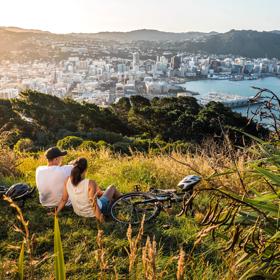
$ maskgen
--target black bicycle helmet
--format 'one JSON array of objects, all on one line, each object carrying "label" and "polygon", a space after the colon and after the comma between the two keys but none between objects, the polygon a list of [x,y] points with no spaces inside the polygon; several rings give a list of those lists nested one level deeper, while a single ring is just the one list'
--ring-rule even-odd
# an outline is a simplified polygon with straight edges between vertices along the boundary
[{"label": "black bicycle helmet", "polygon": [[178,187],[179,187],[183,190],[181,191],[188,191],[192,189],[195,185],[201,181],[201,177],[194,175],[189,175],[184,178],[179,182]]},{"label": "black bicycle helmet", "polygon": [[14,200],[23,200],[30,196],[33,193],[34,189],[23,183],[18,183],[13,185],[6,191],[5,195],[9,197]]}]

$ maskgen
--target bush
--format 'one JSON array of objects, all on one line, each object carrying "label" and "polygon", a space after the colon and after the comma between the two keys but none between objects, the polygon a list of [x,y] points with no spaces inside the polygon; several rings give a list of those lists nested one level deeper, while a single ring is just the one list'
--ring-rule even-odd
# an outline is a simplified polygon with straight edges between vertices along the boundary
[{"label": "bush", "polygon": [[130,149],[129,151],[130,144],[126,142],[118,142],[114,144],[113,145],[113,150],[116,152],[127,154],[130,154]]},{"label": "bush", "polygon": [[107,131],[103,129],[94,129],[93,132],[87,133],[87,138],[90,140],[97,142],[101,140],[105,141],[107,143],[113,144],[119,142],[125,142],[129,141],[128,138],[124,138],[121,134],[116,133]]},{"label": "bush", "polygon": [[104,147],[108,147],[109,146],[106,142],[101,140],[97,142],[88,140],[84,141],[83,142],[79,147],[79,149],[84,150],[91,150],[100,149]]},{"label": "bush", "polygon": [[81,145],[80,144],[79,149],[84,150],[93,150],[97,149],[97,142],[88,140],[84,141],[83,141]]},{"label": "bush", "polygon": [[141,152],[147,152],[149,149],[151,145],[151,140],[147,139],[135,139],[132,144],[133,145],[131,145],[133,149]]},{"label": "bush", "polygon": [[100,148],[107,147],[108,145],[105,141],[101,140],[97,142],[97,147]]},{"label": "bush", "polygon": [[61,149],[71,149],[76,148],[82,144],[83,143],[83,139],[79,137],[75,136],[68,136],[62,139],[57,142],[57,146]]},{"label": "bush", "polygon": [[4,142],[3,144],[0,138],[0,147],[1,151],[0,156],[0,184],[3,184],[4,179],[8,179],[4,177],[7,176],[14,176],[19,175],[19,173],[17,169],[17,165],[18,155],[6,145],[5,144]]},{"label": "bush", "polygon": [[16,144],[14,146],[14,151],[17,152],[30,152],[34,151],[34,144],[32,140],[28,138],[24,138],[19,140],[18,140]]},{"label": "bush", "polygon": [[20,130],[16,129],[12,129],[8,131],[3,131],[0,135],[0,139],[5,142],[6,145],[10,147],[13,147],[17,142],[18,141],[22,138],[22,134]]}]

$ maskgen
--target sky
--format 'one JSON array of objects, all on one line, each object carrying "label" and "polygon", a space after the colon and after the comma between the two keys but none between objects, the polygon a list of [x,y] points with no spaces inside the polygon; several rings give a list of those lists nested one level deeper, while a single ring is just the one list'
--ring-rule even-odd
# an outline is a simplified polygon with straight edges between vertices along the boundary
[{"label": "sky", "polygon": [[262,31],[280,30],[280,0],[0,0],[0,26],[12,26],[50,31],[56,33],[63,33],[80,32],[91,33],[103,31],[129,31],[139,29],[155,29],[163,31],[178,32],[196,31],[207,32],[211,31],[224,32],[233,29],[250,29]]}]

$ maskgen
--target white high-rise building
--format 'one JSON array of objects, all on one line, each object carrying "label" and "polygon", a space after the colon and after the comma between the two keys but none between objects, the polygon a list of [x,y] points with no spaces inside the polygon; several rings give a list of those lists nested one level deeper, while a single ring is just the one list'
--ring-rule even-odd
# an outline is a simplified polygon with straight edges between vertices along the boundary
[{"label": "white high-rise building", "polygon": [[134,53],[133,54],[133,61],[132,66],[133,64],[133,70],[137,69],[138,68],[140,64],[139,54],[140,53],[136,52]]}]

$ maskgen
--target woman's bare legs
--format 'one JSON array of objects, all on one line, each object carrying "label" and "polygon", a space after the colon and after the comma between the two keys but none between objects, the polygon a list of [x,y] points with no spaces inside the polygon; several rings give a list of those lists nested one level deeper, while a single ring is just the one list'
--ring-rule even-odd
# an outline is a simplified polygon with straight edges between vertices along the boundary
[{"label": "woman's bare legs", "polygon": [[110,185],[104,192],[103,195],[105,195],[110,201],[111,202],[117,199],[121,196],[121,194],[116,188],[114,185]]}]

